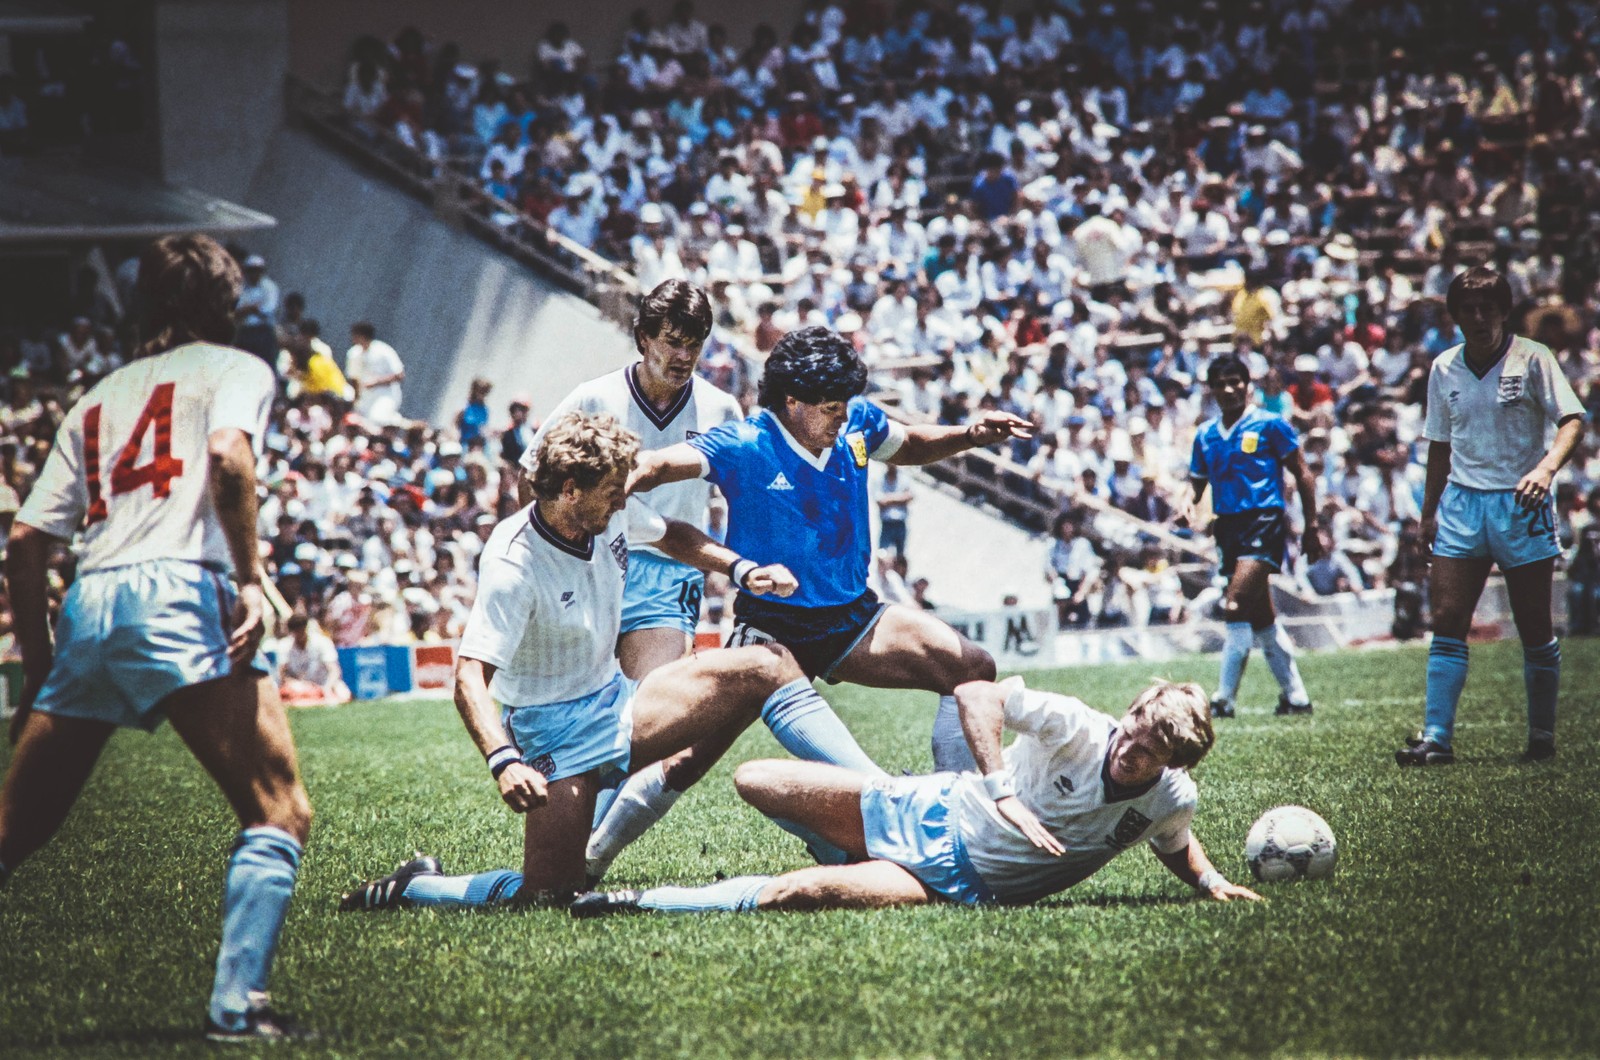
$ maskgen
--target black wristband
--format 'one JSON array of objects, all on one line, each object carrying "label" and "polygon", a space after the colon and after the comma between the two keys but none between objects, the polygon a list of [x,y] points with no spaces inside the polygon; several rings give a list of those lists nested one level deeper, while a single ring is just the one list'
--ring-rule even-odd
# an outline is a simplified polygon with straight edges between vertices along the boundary
[{"label": "black wristband", "polygon": [[520,761],[522,755],[514,746],[507,744],[500,747],[486,755],[486,759],[492,778],[498,780],[499,776],[513,763]]}]

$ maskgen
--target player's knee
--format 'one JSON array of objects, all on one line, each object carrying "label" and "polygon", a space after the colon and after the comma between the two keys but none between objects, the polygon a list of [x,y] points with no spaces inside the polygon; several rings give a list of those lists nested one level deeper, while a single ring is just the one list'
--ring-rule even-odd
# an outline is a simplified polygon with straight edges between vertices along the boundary
[{"label": "player's knee", "polygon": [[803,672],[791,652],[783,646],[775,643],[767,643],[751,649],[759,653],[760,662],[755,671],[762,686],[763,694],[768,694],[780,687],[804,676]]},{"label": "player's knee", "polygon": [[754,805],[772,793],[778,785],[781,763],[770,760],[753,760],[742,763],[735,771],[734,780],[736,790],[742,799]]},{"label": "player's knee", "polygon": [[957,684],[969,681],[994,681],[997,676],[997,666],[991,654],[975,644],[968,643],[964,646],[963,659],[963,672]]}]

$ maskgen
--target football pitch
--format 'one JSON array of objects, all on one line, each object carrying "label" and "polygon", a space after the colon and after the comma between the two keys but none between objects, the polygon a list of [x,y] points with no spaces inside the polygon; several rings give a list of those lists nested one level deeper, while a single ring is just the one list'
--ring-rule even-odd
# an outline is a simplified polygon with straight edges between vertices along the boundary
[{"label": "football pitch", "polygon": [[[339,893],[421,849],[441,857],[448,872],[519,865],[520,835],[448,702],[392,702],[295,713],[293,723],[317,817],[273,980],[276,1002],[324,1035],[316,1045],[263,1051],[344,1055],[677,1056],[1430,1055],[1592,1055],[1600,1050],[1600,728],[1595,709],[1600,641],[1566,641],[1557,762],[1520,765],[1525,719],[1521,656],[1516,644],[1474,645],[1453,766],[1401,772],[1391,753],[1419,722],[1426,653],[1418,648],[1310,656],[1301,664],[1318,708],[1312,718],[1273,718],[1276,691],[1260,657],[1252,658],[1237,719],[1220,723],[1217,747],[1196,772],[1201,796],[1195,830],[1225,874],[1248,883],[1241,852],[1248,825],[1269,806],[1300,802],[1327,817],[1339,840],[1339,870],[1330,881],[1262,887],[1267,904],[1198,902],[1145,851],[1133,849],[1089,881],[1034,908],[615,918],[577,923],[559,911],[335,913]],[[63,833],[0,890],[0,1055],[206,1054],[197,1036],[219,933],[220,884],[234,825],[220,797],[168,728],[154,737],[120,733]],[[729,781],[733,762],[782,754],[759,726],[654,831],[616,862],[608,886],[709,882],[719,874],[776,873],[808,863],[800,844],[739,802]],[[934,696],[833,687],[827,693],[869,752],[891,771],[926,769]],[[1029,683],[1069,692],[1117,715],[1151,675],[1215,684],[1214,658],[1037,673]]]}]

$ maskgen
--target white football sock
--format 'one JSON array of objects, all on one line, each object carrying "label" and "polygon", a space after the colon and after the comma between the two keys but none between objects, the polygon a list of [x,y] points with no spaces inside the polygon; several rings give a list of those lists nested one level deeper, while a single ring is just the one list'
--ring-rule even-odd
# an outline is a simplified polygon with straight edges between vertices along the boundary
[{"label": "white football sock", "polygon": [[631,776],[621,788],[608,812],[591,834],[586,853],[586,870],[589,876],[597,878],[603,877],[616,857],[628,845],[636,840],[665,815],[681,794],[666,785],[663,765],[659,761]]},{"label": "white football sock", "polygon": [[953,771],[957,772],[976,771],[977,765],[962,728],[958,705],[954,696],[947,695],[940,698],[938,711],[934,720],[932,732],[932,753],[935,772]]}]

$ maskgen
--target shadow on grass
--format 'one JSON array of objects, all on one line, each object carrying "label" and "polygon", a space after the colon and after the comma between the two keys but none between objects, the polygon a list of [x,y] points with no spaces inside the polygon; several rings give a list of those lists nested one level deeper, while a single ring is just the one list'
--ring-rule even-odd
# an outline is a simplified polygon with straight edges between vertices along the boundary
[{"label": "shadow on grass", "polygon": [[1147,894],[1110,894],[1084,897],[1072,897],[1064,896],[1054,897],[1029,904],[1042,909],[1066,909],[1080,907],[1100,908],[1151,907],[1191,903],[1197,900],[1192,896],[1181,896],[1166,894],[1155,895]]}]

